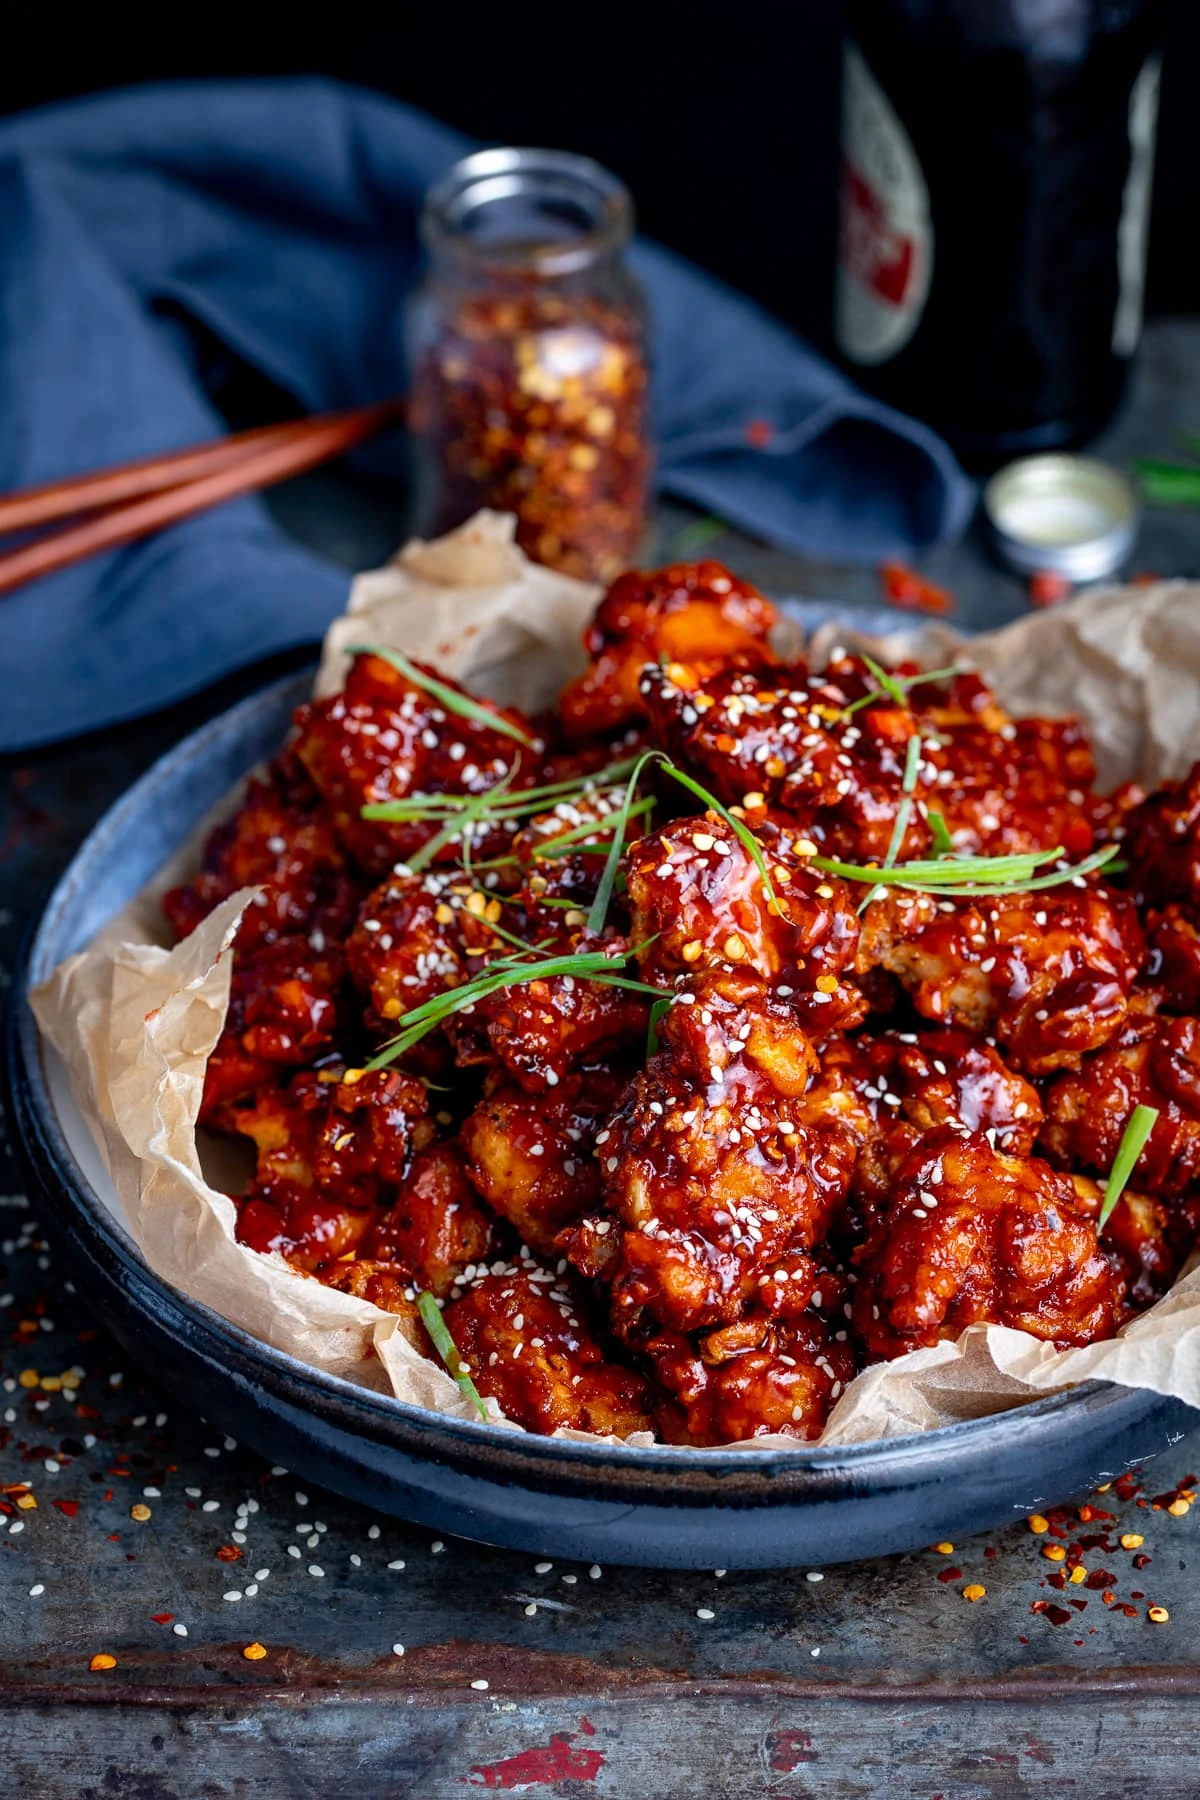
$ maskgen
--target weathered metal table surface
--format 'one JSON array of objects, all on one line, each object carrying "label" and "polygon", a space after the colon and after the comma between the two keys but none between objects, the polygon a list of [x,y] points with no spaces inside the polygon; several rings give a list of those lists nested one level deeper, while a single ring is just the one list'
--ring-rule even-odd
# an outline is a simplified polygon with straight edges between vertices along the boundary
[{"label": "weathered metal table surface", "polygon": [[[960,1799],[1007,1794],[1192,1796],[1200,1792],[1199,1544],[1185,1498],[1200,1442],[1182,1443],[1125,1493],[1099,1496],[1092,1519],[1071,1508],[1039,1534],[1022,1521],[997,1535],[881,1562],[777,1574],[669,1574],[548,1564],[403,1527],[315,1490],[220,1436],[131,1367],[53,1266],[0,1142],[0,1794],[75,1800],[278,1800],[289,1795],[436,1800],[471,1789],[640,1800],[847,1795]],[[252,685],[243,677],[163,716],[6,765],[0,842],[0,960],[10,961],[39,897],[103,807],[168,744]],[[1131,406],[1110,445],[1167,450],[1175,426],[1200,423],[1200,326],[1156,328]],[[311,535],[339,539],[347,560],[381,554],[396,521],[329,485],[299,489],[283,507]],[[1022,591],[969,544],[928,559],[927,570],[958,588],[962,615],[979,624],[1018,612]],[[877,600],[872,577],[809,567],[749,545],[713,547],[773,589]],[[1160,515],[1147,522],[1137,566],[1200,574],[1200,515]]]}]

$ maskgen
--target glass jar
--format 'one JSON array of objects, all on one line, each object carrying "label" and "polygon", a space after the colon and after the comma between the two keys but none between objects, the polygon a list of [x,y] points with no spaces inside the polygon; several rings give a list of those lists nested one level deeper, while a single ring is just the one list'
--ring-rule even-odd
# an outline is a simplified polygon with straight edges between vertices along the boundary
[{"label": "glass jar", "polygon": [[644,536],[651,464],[645,310],[641,289],[624,260],[633,225],[630,195],[616,178],[587,158],[546,150],[502,148],[476,153],[457,164],[429,191],[422,221],[430,268],[407,314],[412,433],[417,453],[417,529],[428,535],[450,530],[482,506],[515,514],[517,542],[532,559],[575,576],[607,582],[637,558]]}]

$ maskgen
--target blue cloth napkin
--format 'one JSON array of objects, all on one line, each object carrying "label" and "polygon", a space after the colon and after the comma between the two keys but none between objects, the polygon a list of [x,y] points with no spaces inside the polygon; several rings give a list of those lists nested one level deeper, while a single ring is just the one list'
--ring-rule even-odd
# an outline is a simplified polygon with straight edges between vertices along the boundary
[{"label": "blue cloth napkin", "polygon": [[[310,411],[347,407],[404,391],[401,304],[420,267],[416,222],[426,186],[471,146],[458,134],[382,96],[324,81],[292,80],[153,85],[41,110],[0,125],[0,492],[204,440],[223,428],[209,395],[215,350],[253,366]],[[660,248],[642,243],[635,256],[654,311],[660,485],[779,545],[834,560],[870,560],[917,549],[961,528],[970,506],[970,487],[943,443],[927,429],[871,401],[761,310]],[[0,641],[7,678],[0,704],[0,749],[26,748],[159,708],[266,654],[316,639],[347,598],[348,576],[286,538],[256,499],[245,499],[0,598]],[[773,427],[765,448],[747,441],[746,425],[760,419]]]}]

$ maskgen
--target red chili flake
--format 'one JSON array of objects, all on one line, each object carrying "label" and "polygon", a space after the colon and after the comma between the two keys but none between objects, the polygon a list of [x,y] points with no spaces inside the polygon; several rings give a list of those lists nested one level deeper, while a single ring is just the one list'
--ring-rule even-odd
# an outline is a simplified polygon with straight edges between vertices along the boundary
[{"label": "red chili flake", "polygon": [[56,1499],[51,1504],[67,1517],[75,1517],[79,1509],[79,1501]]},{"label": "red chili flake", "polygon": [[108,1535],[108,1541],[115,1542],[120,1542],[120,1533],[113,1533]]},{"label": "red chili flake", "polygon": [[1128,585],[1139,586],[1148,586],[1157,584],[1161,579],[1159,575],[1149,571],[1142,571],[1132,575],[1129,579]]},{"label": "red chili flake", "polygon": [[1047,1604],[1045,1611],[1045,1615],[1054,1626],[1059,1627],[1066,1623],[1071,1621],[1071,1613],[1069,1609],[1055,1605]]},{"label": "red chili flake", "polygon": [[1033,573],[1028,583],[1028,593],[1031,604],[1037,608],[1049,607],[1068,597],[1072,590],[1072,583],[1067,577],[1055,571],[1044,570]]},{"label": "red chili flake", "polygon": [[1140,1553],[1132,1559],[1132,1566],[1139,1571],[1150,1565],[1152,1558],[1148,1555],[1144,1553]]},{"label": "red chili flake", "polygon": [[1132,1617],[1136,1618],[1138,1614],[1136,1607],[1127,1603],[1122,1603],[1112,1610],[1122,1612],[1128,1617]]},{"label": "red chili flake", "polygon": [[1059,1570],[1050,1574],[1046,1578],[1051,1585],[1061,1592],[1067,1584],[1067,1576]]},{"label": "red chili flake", "polygon": [[993,1559],[999,1555],[998,1547],[990,1546],[986,1546],[984,1552],[985,1558],[989,1559]]},{"label": "red chili flake", "polygon": [[235,1562],[243,1557],[243,1552],[240,1547],[231,1544],[220,1546],[215,1553],[218,1558],[224,1562]]},{"label": "red chili flake", "polygon": [[880,566],[879,575],[885,596],[894,606],[940,616],[952,612],[955,608],[954,596],[946,589],[936,585],[908,566],[897,561],[886,561]]},{"label": "red chili flake", "polygon": [[170,1612],[164,1612],[151,1615],[152,1621],[163,1624],[173,1621],[175,1615]]},{"label": "red chili flake", "polygon": [[1090,1590],[1096,1590],[1110,1587],[1117,1578],[1110,1572],[1099,1569],[1089,1573],[1085,1580],[1084,1585]]},{"label": "red chili flake", "polygon": [[1019,1634],[1018,1641],[1023,1645],[1028,1645],[1030,1641],[1027,1635]]},{"label": "red chili flake", "polygon": [[1102,1595],[1102,1601],[1107,1606],[1111,1606],[1114,1602],[1116,1597],[1114,1591],[1110,1589],[1106,1589]]},{"label": "red chili flake", "polygon": [[962,1577],[962,1573],[961,1569],[955,1568],[947,1568],[939,1571],[936,1578],[943,1584],[955,1581]]},{"label": "red chili flake", "polygon": [[1145,1598],[1144,1592],[1140,1590],[1130,1590],[1130,1596],[1132,1600],[1141,1600]]},{"label": "red chili flake", "polygon": [[747,443],[754,448],[764,448],[771,443],[775,434],[773,425],[767,420],[759,418],[748,421],[744,429],[744,436]]},{"label": "red chili flake", "polygon": [[107,1502],[111,1502],[113,1498],[113,1490],[110,1488],[105,1491],[104,1500]]},{"label": "red chili flake", "polygon": [[1072,1598],[1069,1602],[1070,1606],[1078,1611],[1086,1610],[1088,1603],[1086,1599]]}]

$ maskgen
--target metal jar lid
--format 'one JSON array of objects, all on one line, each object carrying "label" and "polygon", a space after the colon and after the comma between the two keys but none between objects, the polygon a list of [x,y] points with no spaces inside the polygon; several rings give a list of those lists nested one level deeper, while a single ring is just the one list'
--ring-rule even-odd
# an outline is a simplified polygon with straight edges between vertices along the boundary
[{"label": "metal jar lid", "polygon": [[998,551],[1008,565],[1024,573],[1054,572],[1077,582],[1092,581],[1113,573],[1130,554],[1137,534],[1139,507],[1134,487],[1118,470],[1099,460],[1068,454],[1044,454],[1021,458],[1005,466],[987,482],[982,501]]}]

